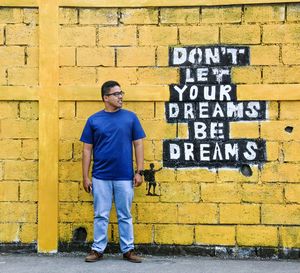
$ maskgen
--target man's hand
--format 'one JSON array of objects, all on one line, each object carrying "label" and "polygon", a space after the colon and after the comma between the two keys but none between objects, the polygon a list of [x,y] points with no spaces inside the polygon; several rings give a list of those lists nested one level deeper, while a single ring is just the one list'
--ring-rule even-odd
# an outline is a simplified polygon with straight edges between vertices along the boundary
[{"label": "man's hand", "polygon": [[91,193],[92,189],[92,183],[90,179],[89,178],[85,178],[84,180],[83,178],[83,186],[85,190],[87,193]]},{"label": "man's hand", "polygon": [[143,178],[140,174],[136,173],[134,177],[134,185],[135,187],[139,187],[142,183],[143,182]]}]

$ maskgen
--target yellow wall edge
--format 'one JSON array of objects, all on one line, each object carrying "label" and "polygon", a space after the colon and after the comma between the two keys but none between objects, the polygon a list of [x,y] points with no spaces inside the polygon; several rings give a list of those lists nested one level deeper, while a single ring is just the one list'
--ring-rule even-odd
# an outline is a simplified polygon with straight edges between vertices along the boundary
[{"label": "yellow wall edge", "polygon": [[142,0],[144,1],[130,0],[126,1],[120,0],[113,1],[109,0],[61,0],[59,4],[60,6],[85,7],[152,7],[183,6],[218,6],[244,4],[262,4],[273,3],[271,4],[278,3],[286,3],[299,2],[295,0],[233,0],[197,0],[193,1],[179,0],[175,0],[171,1],[167,0]]},{"label": "yellow wall edge", "polygon": [[0,86],[0,101],[3,100],[24,100],[28,101],[37,100],[39,99],[39,94],[38,96],[39,90],[39,88],[37,87],[29,88],[31,87],[25,87],[19,86],[21,87],[11,86]]},{"label": "yellow wall edge", "polygon": [[[125,93],[124,100],[127,101],[169,101],[169,88],[167,85],[159,86],[141,86],[135,85],[137,86],[122,86],[122,88]],[[75,101],[79,100],[88,101],[98,100],[101,99],[100,91],[100,87],[81,87],[71,86],[73,87],[60,86],[58,93],[59,100],[64,101]]]},{"label": "yellow wall edge", "polygon": [[6,7],[38,7],[38,3],[37,0],[1,0],[0,3],[0,8],[1,6]]},{"label": "yellow wall edge", "polygon": [[300,100],[300,84],[278,84],[258,85],[237,85],[237,96],[238,100],[270,100],[268,101],[277,100]]},{"label": "yellow wall edge", "polygon": [[39,117],[39,182],[38,191],[39,195],[38,210],[38,252],[57,252],[58,246],[58,149],[49,149],[49,147],[58,147],[59,130],[58,129],[58,111],[57,90],[59,74],[58,69],[59,66],[58,61],[59,42],[58,37],[58,2],[54,0],[48,3],[45,1],[39,0],[39,22],[40,26],[39,47],[39,80],[40,84]]}]

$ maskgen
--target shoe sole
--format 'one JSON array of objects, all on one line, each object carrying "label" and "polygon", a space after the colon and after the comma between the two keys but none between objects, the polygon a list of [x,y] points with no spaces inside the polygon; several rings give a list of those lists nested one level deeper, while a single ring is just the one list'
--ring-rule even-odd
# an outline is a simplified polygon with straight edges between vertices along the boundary
[{"label": "shoe sole", "polygon": [[96,262],[102,260],[104,258],[98,258],[100,259],[93,260],[89,260],[85,259],[85,262]]},{"label": "shoe sole", "polygon": [[134,263],[142,263],[142,261],[141,260],[137,261],[139,260],[133,260],[125,258],[123,258],[123,260],[128,261]]}]

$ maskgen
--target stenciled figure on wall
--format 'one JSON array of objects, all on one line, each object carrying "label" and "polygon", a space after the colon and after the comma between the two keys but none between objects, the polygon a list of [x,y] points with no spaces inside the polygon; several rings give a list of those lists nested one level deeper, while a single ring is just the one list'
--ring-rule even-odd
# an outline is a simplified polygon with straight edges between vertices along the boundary
[{"label": "stenciled figure on wall", "polygon": [[[146,170],[144,170],[144,177],[146,184],[147,195],[152,196],[159,196],[155,193],[155,189],[157,184],[155,178],[155,173],[161,170],[162,168],[162,167],[157,170],[154,169],[154,164],[152,163],[150,163],[150,169]],[[153,188],[153,192],[151,194],[151,188]]]}]

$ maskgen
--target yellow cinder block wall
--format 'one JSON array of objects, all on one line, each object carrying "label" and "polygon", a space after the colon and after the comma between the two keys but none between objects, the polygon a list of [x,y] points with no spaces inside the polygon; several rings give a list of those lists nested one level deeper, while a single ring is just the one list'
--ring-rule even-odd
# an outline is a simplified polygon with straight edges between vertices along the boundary
[{"label": "yellow cinder block wall", "polygon": [[[251,84],[263,85],[270,84],[300,84],[300,4],[268,4],[246,5],[239,4],[232,6],[219,6],[115,8],[59,8],[59,87],[84,90],[101,86],[102,82],[112,79],[119,81],[124,87],[138,86],[145,97],[145,101],[126,100],[126,93],[124,107],[137,113],[146,132],[145,147],[146,169],[152,162],[158,170],[162,165],[162,140],[187,136],[187,126],[166,123],[164,100],[151,100],[152,94],[142,90],[148,86],[159,89],[170,84],[179,82],[179,68],[169,67],[168,58],[168,48],[173,46],[206,45],[237,45],[250,46],[250,66],[232,68],[232,81],[239,86]],[[136,244],[220,245],[231,246],[258,246],[300,248],[300,132],[300,101],[289,98],[289,89],[287,85],[284,100],[274,100],[271,95],[268,99],[268,121],[245,123],[240,122],[232,125],[231,137],[244,138],[259,137],[266,140],[267,161],[261,170],[254,165],[252,177],[245,177],[236,169],[221,169],[214,171],[203,169],[187,169],[181,170],[163,169],[156,173],[157,196],[146,196],[145,184],[136,189],[132,211],[133,216]],[[35,243],[38,237],[37,232],[38,181],[38,150],[39,102],[18,100],[0,100],[0,243]],[[58,222],[60,242],[71,242],[76,229],[83,226],[87,231],[87,241],[91,242],[93,238],[93,218],[92,197],[83,190],[81,179],[81,145],[79,138],[87,117],[103,107],[99,93],[99,101],[88,98],[60,100],[58,121],[59,127],[59,147],[48,147],[59,151],[59,207]],[[0,7],[0,87],[12,86],[35,87],[39,85],[38,72],[38,8],[24,8]],[[117,218],[113,210],[108,232],[110,242],[118,242]],[[292,125],[293,130],[290,134],[284,129]],[[250,94],[248,100],[254,100]]]}]

